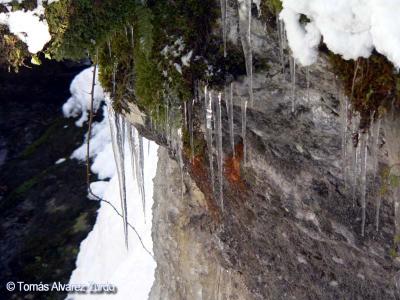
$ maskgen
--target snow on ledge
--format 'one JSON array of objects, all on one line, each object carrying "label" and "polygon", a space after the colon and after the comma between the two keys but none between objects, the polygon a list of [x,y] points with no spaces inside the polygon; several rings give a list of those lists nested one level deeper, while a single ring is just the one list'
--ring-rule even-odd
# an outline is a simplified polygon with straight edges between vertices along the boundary
[{"label": "snow on ledge", "polygon": [[[316,62],[318,54],[317,48],[322,36],[324,42],[331,51],[340,55],[345,59],[356,59],[360,57],[368,58],[374,48],[392,62],[396,68],[400,70],[400,19],[397,15],[400,11],[400,0],[282,0],[283,9],[279,17],[285,24],[289,45],[296,60],[305,67]],[[300,14],[307,16],[311,21],[305,25],[300,23]]]}]

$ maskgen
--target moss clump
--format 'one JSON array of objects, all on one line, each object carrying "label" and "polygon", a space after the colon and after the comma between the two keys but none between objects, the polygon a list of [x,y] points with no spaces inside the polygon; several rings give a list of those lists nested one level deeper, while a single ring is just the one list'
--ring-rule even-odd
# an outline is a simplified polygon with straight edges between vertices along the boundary
[{"label": "moss clump", "polygon": [[10,4],[12,8],[12,11],[23,10],[32,10],[36,8],[37,6],[37,1],[35,0],[26,0],[20,3],[16,0],[15,0],[10,3]]},{"label": "moss clump", "polygon": [[27,46],[16,36],[10,33],[7,26],[3,25],[0,25],[0,67],[6,68],[10,71],[13,70],[18,72],[19,68],[24,65],[24,61],[30,55],[28,51]]},{"label": "moss clump", "polygon": [[385,108],[390,107],[393,103],[398,106],[400,103],[400,89],[398,88],[400,77],[396,72],[392,64],[382,55],[375,53],[367,59],[360,58],[356,61],[352,60],[344,60],[338,55],[330,53],[329,56],[331,64],[335,73],[343,83],[345,93],[349,98],[355,111],[359,112],[361,116],[361,121],[360,128],[364,129],[368,127],[371,121],[373,115],[376,119]]},{"label": "moss clump", "polygon": [[52,37],[52,41],[47,51],[52,57],[58,60],[65,59],[71,59],[76,60],[84,58],[89,54],[93,57],[95,56],[96,48],[101,45],[110,37],[110,33],[118,31],[126,24],[129,23],[129,19],[132,15],[136,5],[134,1],[112,0],[97,1],[87,0],[61,0],[47,6],[45,16],[48,23],[50,32]]}]

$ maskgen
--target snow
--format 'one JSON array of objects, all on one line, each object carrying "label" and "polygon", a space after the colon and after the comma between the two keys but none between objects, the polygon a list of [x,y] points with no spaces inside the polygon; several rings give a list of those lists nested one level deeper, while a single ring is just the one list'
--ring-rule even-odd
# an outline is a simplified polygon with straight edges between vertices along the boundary
[{"label": "snow", "polygon": [[[80,114],[80,118],[76,122],[76,126],[81,127],[88,119],[88,110],[90,109],[91,99],[91,94],[93,74],[94,67],[89,67],[77,75],[73,80],[70,86],[70,91],[72,95],[68,100],[63,106],[62,111],[63,109],[64,116],[69,117],[78,117]],[[104,93],[102,88],[98,80],[98,72],[96,72],[96,80],[94,92],[94,110],[96,110],[100,107],[100,103],[104,100]]]},{"label": "snow", "polygon": [[[374,49],[388,58],[396,68],[400,68],[400,26],[400,19],[397,15],[400,10],[400,1],[396,0],[338,0],[334,1],[326,0],[283,0],[283,9],[280,15],[285,24],[289,45],[296,60],[304,66],[313,64],[317,58],[317,49],[321,38],[330,50],[346,59],[356,59],[360,57],[368,58]],[[310,22],[305,25],[300,22],[300,14],[307,16]]]},{"label": "snow", "polygon": [[[118,291],[115,295],[96,295],[96,299],[109,299],[110,296],[114,299],[129,299],[142,300],[147,299],[154,280],[155,261],[142,247],[137,237],[131,229],[129,229],[129,250],[126,249],[122,219],[107,202],[101,202],[95,225],[87,237],[81,244],[75,267],[70,279],[70,284],[111,284],[117,287]],[[110,129],[107,115],[108,111],[106,107],[103,107],[103,121],[93,123],[90,155],[93,160],[91,167],[92,172],[97,174],[100,181],[91,182],[91,190],[98,196],[112,203],[118,211],[122,212],[120,199],[118,178],[112,150]],[[131,155],[127,144],[125,151],[125,160],[128,220],[139,233],[147,249],[152,250],[151,225],[152,227],[153,185],[152,180],[155,175],[158,160],[157,153],[157,145],[151,141],[149,151],[145,151],[144,168],[146,203],[146,221],[144,216],[137,183],[132,173],[131,162]],[[77,124],[79,127],[87,119],[88,99],[88,92],[91,86],[93,68],[88,68],[76,76],[71,85],[72,96],[63,107],[64,112],[67,117],[81,117]],[[84,161],[86,157],[86,137],[82,146],[75,150],[70,157]],[[86,299],[94,299],[92,294],[70,294],[67,299],[81,300]],[[96,107],[100,106],[104,97],[100,86],[96,98]]]},{"label": "snow", "polygon": [[62,163],[66,161],[66,158],[62,158],[58,159],[55,163],[57,165]]},{"label": "snow", "polygon": [[[42,1],[38,1],[38,7],[31,11],[26,11],[20,10],[12,12],[12,11],[0,13],[0,24],[6,25],[9,27],[9,31],[19,37],[28,47],[28,51],[33,54],[42,50],[46,43],[50,41],[51,37],[46,20],[40,18],[44,13],[44,9],[42,5]],[[4,0],[0,2],[2,4],[7,4],[12,1]],[[23,1],[17,1],[20,3]],[[49,1],[50,3],[55,1]]]}]

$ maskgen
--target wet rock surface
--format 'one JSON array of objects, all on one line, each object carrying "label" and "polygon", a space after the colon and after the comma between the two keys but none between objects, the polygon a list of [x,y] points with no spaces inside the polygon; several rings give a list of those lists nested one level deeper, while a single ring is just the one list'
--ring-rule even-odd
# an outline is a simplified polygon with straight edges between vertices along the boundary
[{"label": "wet rock surface", "polygon": [[[46,62],[43,66],[23,69],[18,74],[0,73],[0,128],[2,164],[0,170],[0,299],[65,299],[66,293],[46,293],[40,292],[10,293],[5,290],[5,283],[9,281],[23,281],[27,283],[50,283],[56,281],[67,283],[71,272],[75,267],[75,260],[79,250],[80,243],[87,235],[94,223],[98,204],[86,199],[85,168],[83,164],[69,158],[73,150],[82,143],[85,129],[76,127],[73,121],[63,118],[61,110],[61,106],[69,96],[69,85],[74,76],[81,70],[81,66],[67,66],[60,63]],[[62,158],[67,159],[59,163],[55,163]]]},{"label": "wet rock surface", "polygon": [[[268,59],[268,70],[257,70],[254,75],[254,105],[248,108],[246,134],[247,162],[240,160],[237,174],[228,174],[235,171],[226,164],[232,157],[230,146],[228,116],[223,99],[223,141],[225,166],[224,175],[224,210],[219,221],[212,218],[218,205],[218,197],[210,193],[211,182],[208,175],[204,177],[186,156],[186,168],[191,178],[202,192],[204,199],[209,199],[213,204],[193,207],[194,196],[186,192],[184,200],[179,200],[180,173],[167,173],[160,165],[155,179],[156,185],[168,183],[171,190],[178,189],[176,193],[166,189],[157,195],[153,233],[158,269],[151,299],[161,299],[159,295],[168,295],[167,299],[204,299],[192,290],[204,279],[206,283],[195,291],[214,290],[215,270],[220,268],[239,278],[245,293],[235,292],[223,294],[220,299],[399,299],[399,261],[393,253],[395,236],[393,203],[390,195],[385,195],[381,209],[380,231],[376,231],[374,225],[379,178],[368,175],[365,237],[361,236],[361,206],[359,194],[354,200],[343,179],[341,161],[340,84],[323,54],[316,65],[309,69],[310,78],[308,90],[305,68],[298,68],[296,73],[295,104],[292,112],[293,87],[290,82],[289,62],[286,54],[284,75],[280,63],[278,39],[275,29],[262,26],[255,19],[252,34],[254,53]],[[247,78],[240,78],[234,82],[234,128],[236,145],[242,144],[242,101],[249,98]],[[228,37],[239,46],[237,13],[230,7]],[[389,162],[390,154],[382,134],[379,144],[379,158],[381,171]],[[195,106],[195,127],[204,131],[204,102],[202,98]],[[190,260],[191,264],[185,264],[181,251],[197,254],[198,259]],[[213,271],[193,275],[193,273],[213,265]],[[184,226],[178,221],[183,218],[187,220],[204,220],[198,223],[186,221]],[[209,174],[207,159],[201,167]],[[186,238],[180,239],[177,231]]]}]

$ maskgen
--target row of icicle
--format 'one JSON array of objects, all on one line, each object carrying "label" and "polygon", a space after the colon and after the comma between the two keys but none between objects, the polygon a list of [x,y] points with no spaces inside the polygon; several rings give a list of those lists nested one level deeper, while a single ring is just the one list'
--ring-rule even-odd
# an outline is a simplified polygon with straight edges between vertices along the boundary
[{"label": "row of icicle", "polygon": [[123,115],[115,112],[111,104],[107,103],[110,129],[112,141],[112,145],[117,172],[123,220],[125,241],[126,246],[128,249],[128,221],[126,195],[125,157],[125,143],[127,139],[131,156],[131,164],[133,179],[137,181],[138,188],[142,203],[144,218],[146,221],[145,210],[145,198],[144,175],[144,153],[143,138],[132,124],[126,121]]}]

